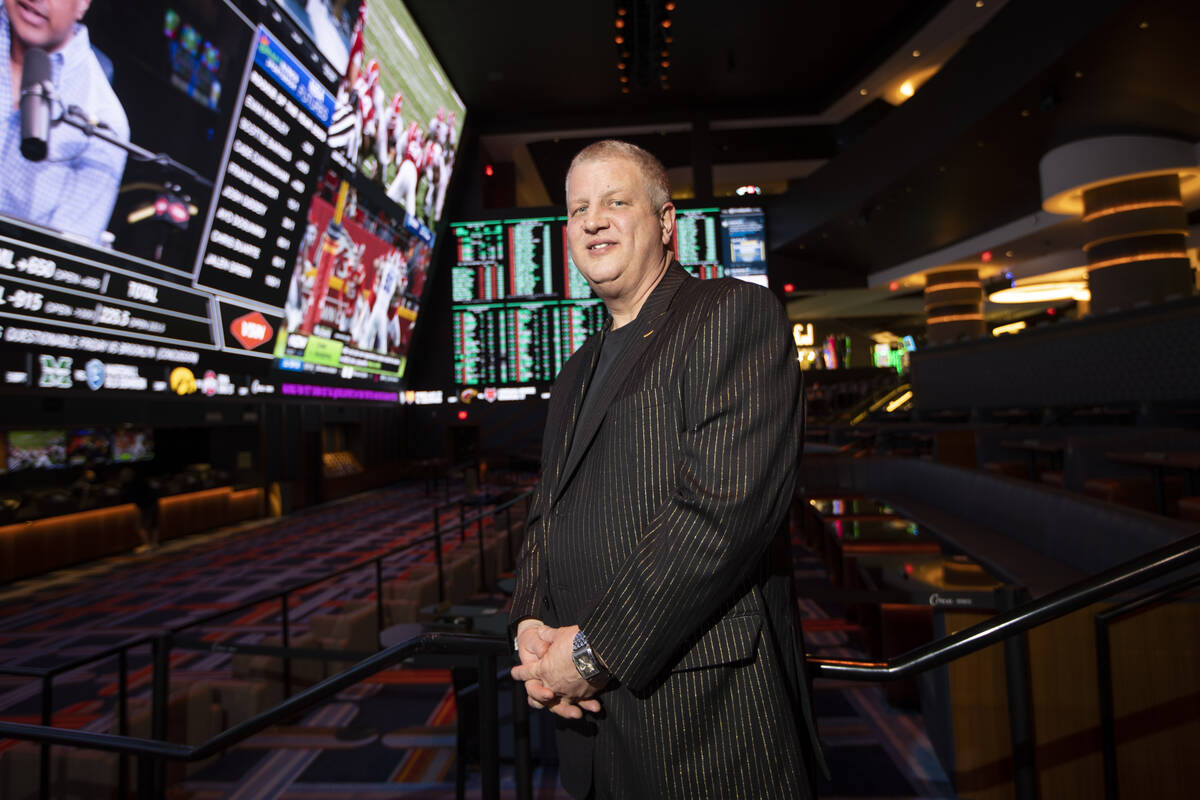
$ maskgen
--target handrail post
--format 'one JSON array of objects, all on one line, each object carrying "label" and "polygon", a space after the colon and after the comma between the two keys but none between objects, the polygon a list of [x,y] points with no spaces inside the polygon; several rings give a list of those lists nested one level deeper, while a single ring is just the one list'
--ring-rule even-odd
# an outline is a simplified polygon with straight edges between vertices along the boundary
[{"label": "handrail post", "polygon": [[479,712],[480,760],[482,797],[486,800],[499,800],[499,736],[497,663],[495,654],[486,654],[479,657]]},{"label": "handrail post", "polygon": [[443,561],[441,531],[435,528],[434,535],[434,550],[437,580],[437,598],[439,604],[445,601],[445,589]]},{"label": "handrail post", "polygon": [[[126,648],[122,648],[118,654],[118,733],[123,736],[128,736],[128,653]],[[128,779],[129,759],[127,754],[121,753],[118,758],[118,766],[119,772],[117,781],[119,798],[127,798],[129,793]]]},{"label": "handrail post", "polygon": [[[159,741],[167,741],[168,722],[170,649],[172,637],[170,633],[162,633],[152,641],[152,705],[151,710],[152,738]],[[164,788],[164,765],[159,757],[143,757],[141,761],[149,761],[142,768],[142,773],[148,773],[149,790],[154,797],[160,796]],[[139,781],[145,781],[148,776],[144,774]]]},{"label": "handrail post", "polygon": [[485,592],[488,590],[486,572],[485,560],[483,514],[481,512],[477,519],[477,545],[479,560],[479,587],[481,592]]},{"label": "handrail post", "polygon": [[383,617],[383,606],[382,591],[383,587],[382,570],[382,557],[376,557],[374,561],[375,567],[376,600],[377,622],[376,641],[379,642],[379,635],[382,631],[384,626]]},{"label": "handrail post", "polygon": [[512,692],[511,690],[514,734],[514,765],[517,800],[532,800],[532,766],[529,707],[523,681],[512,680]]},{"label": "handrail post", "polygon": [[1111,657],[1108,618],[1098,615],[1094,617],[1096,648],[1096,662],[1099,706],[1101,745],[1105,800],[1117,800],[1119,793],[1117,767]]},{"label": "handrail post", "polygon": [[[1017,800],[1038,800],[1038,777],[1035,759],[1035,741],[1030,702],[1030,690],[1028,668],[1028,650],[1025,634],[1018,634],[1004,639],[1003,647],[1013,765],[1014,794]],[[1030,599],[1029,590],[1023,586],[1004,585],[997,590],[997,598],[1002,611],[1010,611]]]},{"label": "handrail post", "polygon": [[512,508],[512,504],[510,503],[505,505],[505,531],[504,536],[509,557],[507,563],[511,566],[514,561],[513,549],[511,516]]},{"label": "handrail post", "polygon": [[[44,800],[49,800],[51,789],[51,745],[47,743],[42,743],[39,749],[39,799]],[[42,677],[41,698],[41,724],[48,727],[52,726],[53,699],[52,695],[53,674],[47,674]]]},{"label": "handrail post", "polygon": [[[282,646],[286,648],[290,647],[290,631],[288,619],[288,605],[289,593],[285,592],[281,597],[281,616]],[[292,693],[291,672],[291,656],[285,655],[282,660],[284,698],[290,697]]]}]

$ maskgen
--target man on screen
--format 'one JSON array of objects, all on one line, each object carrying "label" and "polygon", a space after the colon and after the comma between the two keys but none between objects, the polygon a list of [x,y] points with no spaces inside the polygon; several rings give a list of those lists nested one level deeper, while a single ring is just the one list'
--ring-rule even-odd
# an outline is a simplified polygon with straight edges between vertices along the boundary
[{"label": "man on screen", "polygon": [[786,519],[792,496],[803,416],[800,372],[783,308],[766,289],[733,279],[704,281],[691,278],[671,256],[675,212],[662,163],[635,145],[611,140],[590,145],[575,157],[567,174],[567,238],[572,260],[610,313],[608,323],[570,358],[554,385],[546,424],[540,481],[531,501],[526,536],[517,566],[511,614],[520,664],[511,674],[524,683],[531,704],[557,714],[560,775],[565,789],[575,798],[808,798],[820,758],[806,684]]},{"label": "man on screen", "polygon": [[31,162],[20,153],[21,135],[20,91],[26,50],[36,47],[49,52],[54,88],[50,114],[56,120],[68,107],[77,107],[97,125],[125,140],[130,137],[127,117],[91,47],[86,27],[80,22],[92,0],[4,0],[0,15],[0,88],[0,105],[6,114],[0,136],[0,169],[4,176],[0,189],[0,212],[99,243],[111,217],[126,159],[125,150],[63,123],[51,126],[48,141],[48,155],[43,161]]}]

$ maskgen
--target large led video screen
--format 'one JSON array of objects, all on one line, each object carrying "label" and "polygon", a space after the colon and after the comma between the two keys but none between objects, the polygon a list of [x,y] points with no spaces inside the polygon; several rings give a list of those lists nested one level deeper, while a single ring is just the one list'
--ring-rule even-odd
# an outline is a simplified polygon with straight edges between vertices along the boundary
[{"label": "large led video screen", "polygon": [[[55,52],[39,63],[24,22],[0,13],[22,71],[21,136],[7,136],[0,151],[0,356],[3,384],[14,390],[140,391],[203,397],[281,391],[300,396],[323,396],[294,389],[297,384],[356,387],[361,398],[387,399],[401,388],[466,110],[401,0],[94,0],[78,26],[47,46]],[[0,96],[14,108],[12,81],[0,81]]]},{"label": "large led video screen", "polygon": [[[566,217],[550,215],[451,223],[447,246],[453,250],[451,323],[454,359],[454,380],[459,386],[488,387],[517,384],[538,385],[551,383],[572,353],[604,325],[606,310],[575,266],[567,247]],[[734,277],[767,286],[763,213],[762,208],[704,208],[676,208],[676,226],[671,246],[677,260],[692,276],[704,279]]]}]

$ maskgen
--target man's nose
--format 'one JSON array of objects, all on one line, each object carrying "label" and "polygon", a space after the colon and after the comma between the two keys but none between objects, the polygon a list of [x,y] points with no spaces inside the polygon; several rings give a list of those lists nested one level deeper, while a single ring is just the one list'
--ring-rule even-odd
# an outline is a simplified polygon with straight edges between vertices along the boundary
[{"label": "man's nose", "polygon": [[593,233],[607,227],[607,221],[601,210],[590,207],[584,212],[584,218],[583,223],[586,232]]}]

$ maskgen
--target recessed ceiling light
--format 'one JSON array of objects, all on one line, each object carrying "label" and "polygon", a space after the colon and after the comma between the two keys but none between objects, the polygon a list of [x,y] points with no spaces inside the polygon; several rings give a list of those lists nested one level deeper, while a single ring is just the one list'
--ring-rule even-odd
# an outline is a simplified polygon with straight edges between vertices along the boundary
[{"label": "recessed ceiling light", "polygon": [[1147,21],[1143,21],[1139,23],[1139,29],[1143,30],[1147,30],[1150,26],[1150,25]]},{"label": "recessed ceiling light", "polygon": [[1022,109],[1020,112],[1020,116],[1024,118],[1026,118],[1030,116],[1030,111],[1027,109]]},{"label": "recessed ceiling light", "polygon": [[982,0],[976,0],[975,7],[978,8],[982,8],[984,5],[984,1]]},{"label": "recessed ceiling light", "polygon": [[908,97],[912,97],[914,93],[914,89],[913,85],[911,81],[905,81],[900,88],[900,92],[903,96]]},{"label": "recessed ceiling light", "polygon": [[912,52],[912,57],[915,58],[919,58],[922,52],[918,49],[914,49]]},{"label": "recessed ceiling light", "polygon": [[862,96],[866,96],[868,94],[868,90],[865,88],[863,88],[859,90],[859,94]]},{"label": "recessed ceiling light", "polygon": [[1074,77],[1078,79],[1083,77],[1083,72],[1077,69],[1074,73]]}]

